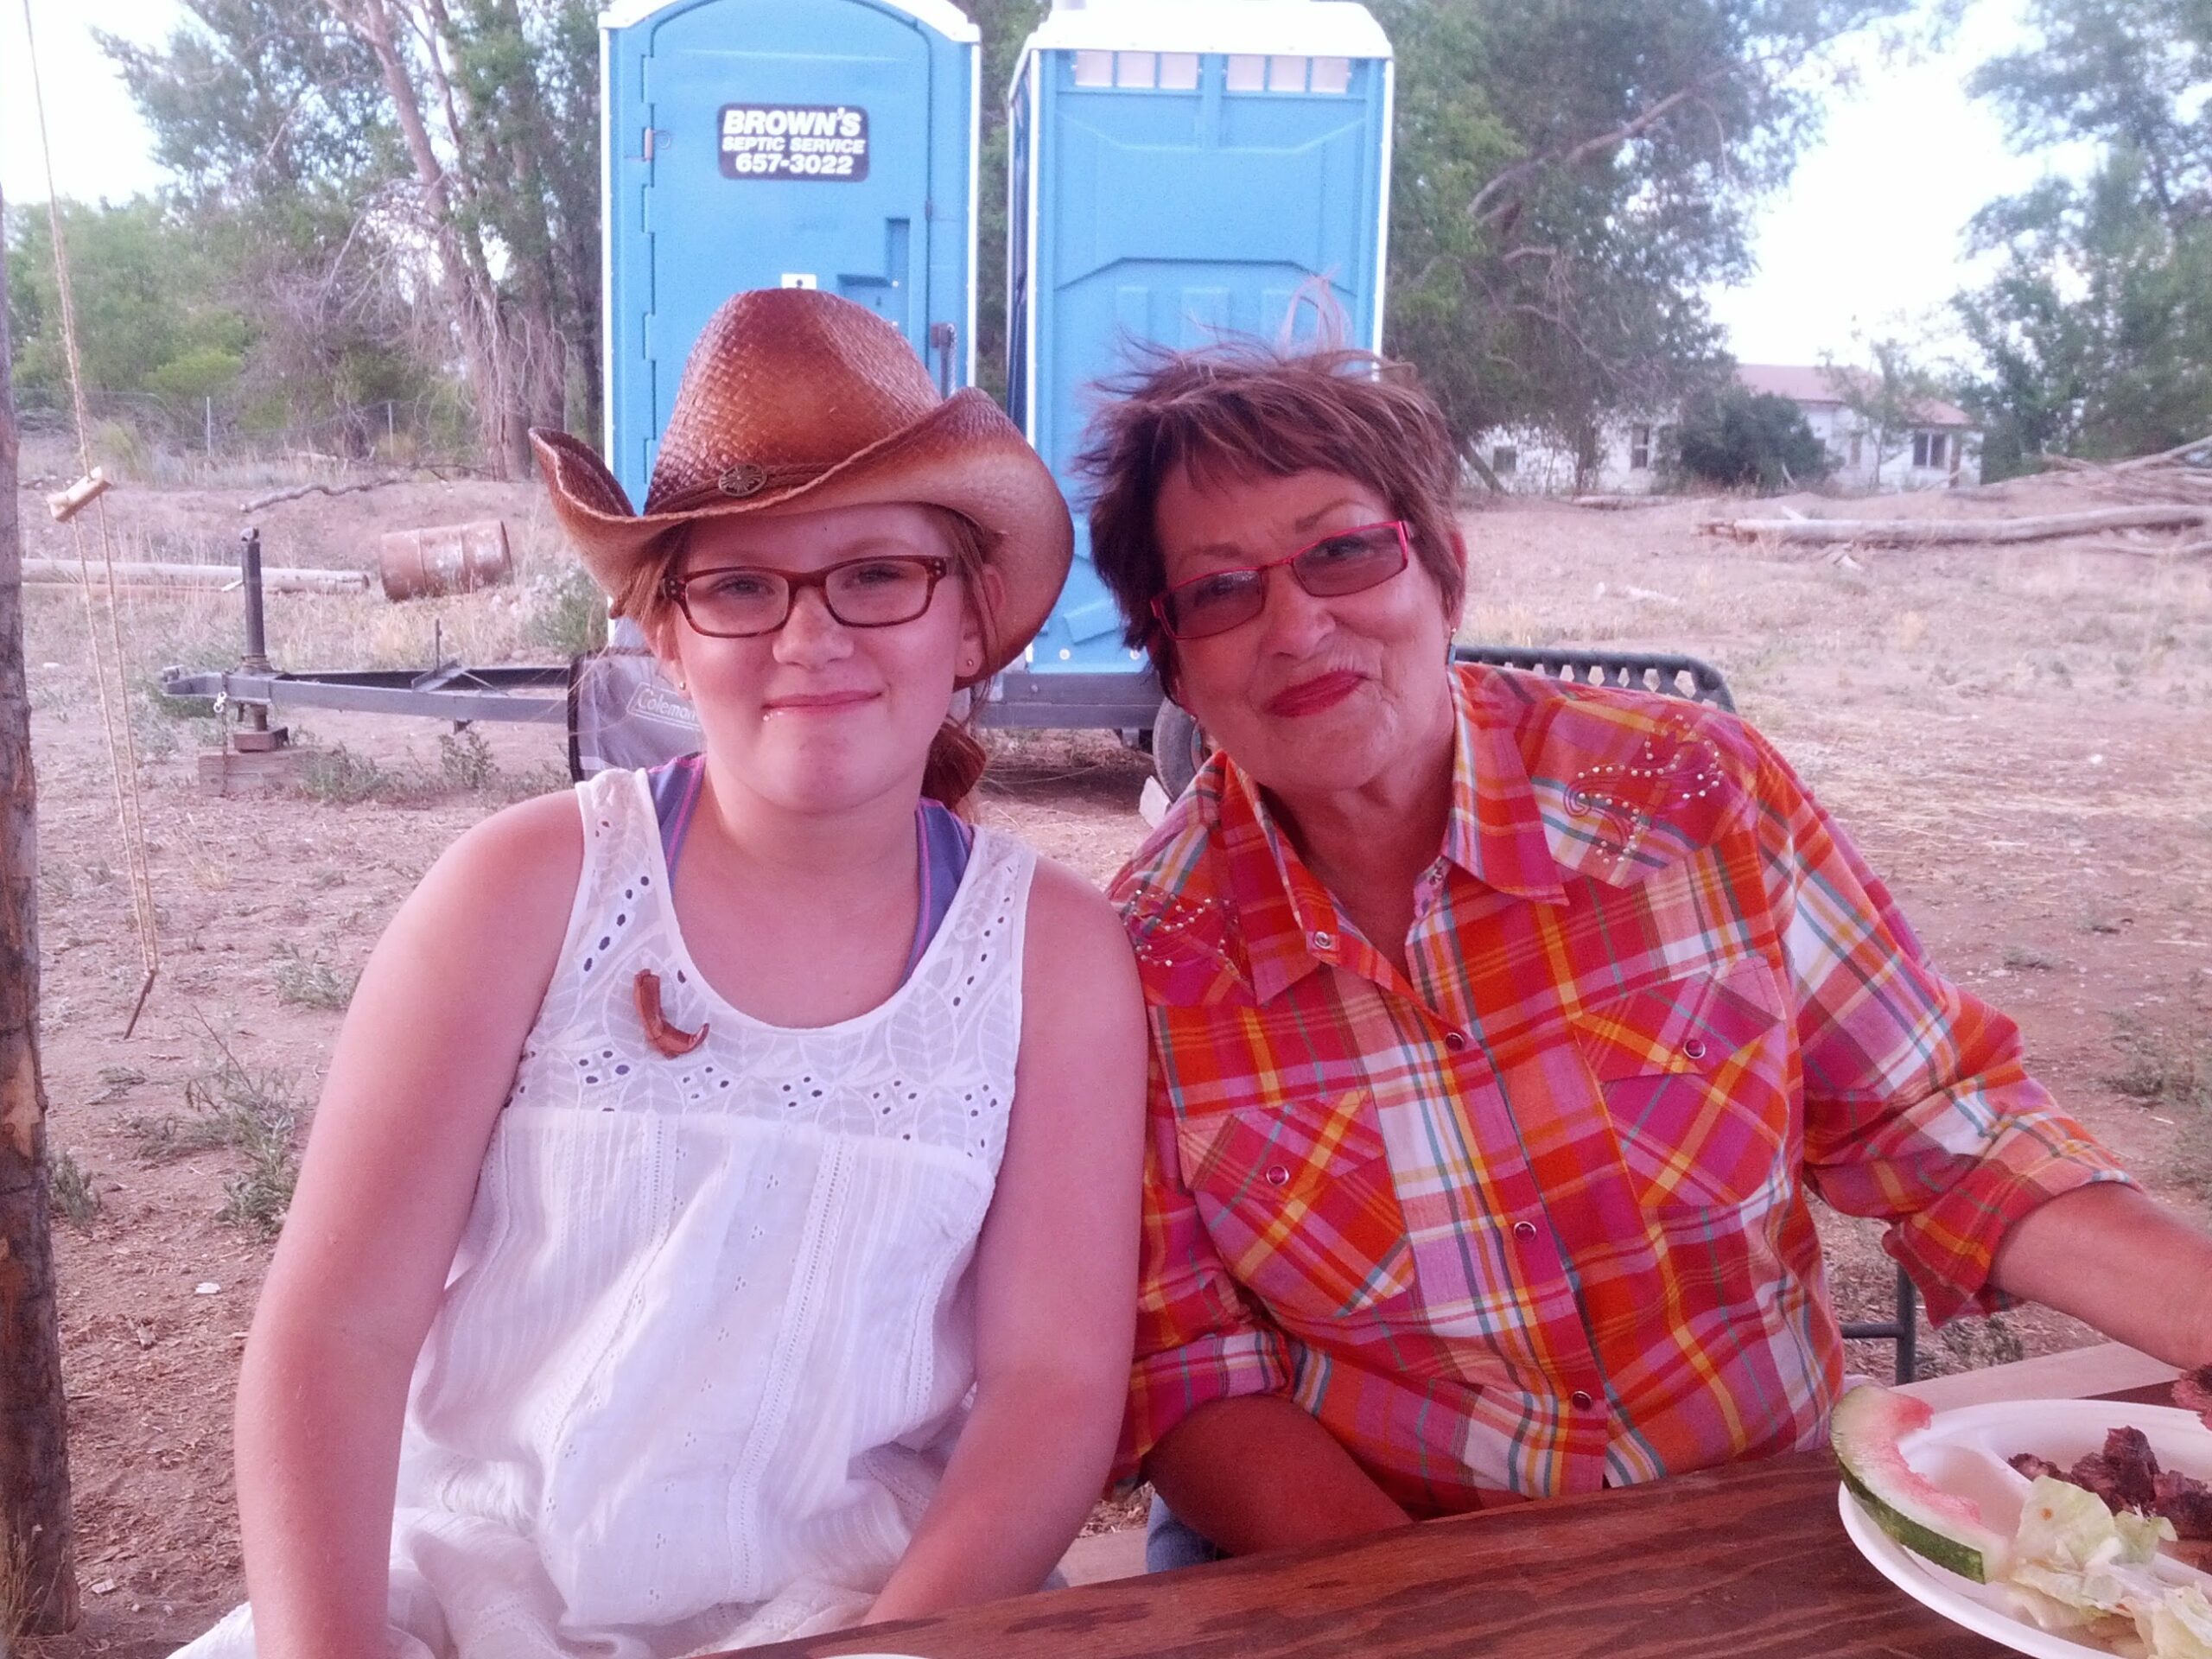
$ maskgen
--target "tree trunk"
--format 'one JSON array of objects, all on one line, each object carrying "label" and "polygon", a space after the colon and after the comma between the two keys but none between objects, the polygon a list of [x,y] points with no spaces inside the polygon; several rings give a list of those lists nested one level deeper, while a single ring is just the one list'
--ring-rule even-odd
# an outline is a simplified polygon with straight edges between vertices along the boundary
[{"label": "tree trunk", "polygon": [[563,292],[564,269],[554,253],[556,239],[549,211],[550,182],[540,139],[548,123],[520,11],[512,0],[486,0],[474,22],[511,40],[518,49],[505,75],[463,99],[442,59],[441,41],[460,54],[465,47],[445,0],[422,0],[430,69],[455,154],[464,158],[461,174],[474,217],[496,227],[510,251],[511,306],[505,319],[517,442],[526,449],[529,426],[565,429],[569,321],[583,309],[581,299]]},{"label": "tree trunk", "polygon": [[527,475],[527,445],[513,442],[513,390],[496,294],[480,247],[470,248],[456,219],[451,181],[431,143],[421,100],[385,0],[328,0],[334,11],[357,34],[375,56],[421,186],[428,229],[433,238],[442,290],[461,343],[487,464],[498,477]]},{"label": "tree trunk", "polygon": [[[22,1632],[53,1635],[74,1624],[78,1606],[48,1205],[45,1104],[37,1041],[38,976],[35,782],[30,751],[22,624],[16,435],[12,395],[5,263],[0,261],[0,1617],[11,1611]],[[0,1651],[13,1634],[0,1624]]]}]

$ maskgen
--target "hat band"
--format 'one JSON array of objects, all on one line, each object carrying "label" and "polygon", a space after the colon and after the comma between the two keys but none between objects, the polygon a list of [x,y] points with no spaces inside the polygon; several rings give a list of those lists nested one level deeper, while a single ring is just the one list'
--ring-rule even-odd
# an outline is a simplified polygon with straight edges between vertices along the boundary
[{"label": "hat band", "polygon": [[706,480],[689,483],[663,498],[658,491],[649,492],[644,514],[656,516],[694,512],[733,501],[747,501],[785,495],[823,476],[832,467],[816,464],[772,465],[741,461],[727,466]]}]

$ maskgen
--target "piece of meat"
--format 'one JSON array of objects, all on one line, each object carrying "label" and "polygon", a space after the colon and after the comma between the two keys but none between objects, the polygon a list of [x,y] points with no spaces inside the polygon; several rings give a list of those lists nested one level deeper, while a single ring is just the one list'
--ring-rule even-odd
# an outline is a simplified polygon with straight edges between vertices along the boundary
[{"label": "piece of meat", "polygon": [[2206,1364],[2183,1375],[2174,1382],[2172,1395],[2175,1404],[2183,1409],[2196,1411],[2202,1416],[2208,1427],[2212,1427],[2212,1364]]},{"label": "piece of meat", "polygon": [[2117,1510],[2125,1506],[2118,1490],[2116,1480],[2101,1453],[2092,1453],[2084,1456],[2058,1478],[2089,1491],[2105,1503],[2107,1509]]},{"label": "piece of meat", "polygon": [[2112,1510],[2127,1508],[2147,1513],[2155,1506],[2158,1465],[2145,1434],[2133,1427],[2123,1427],[2108,1431],[2102,1451],[2081,1459],[2067,1478],[2096,1494]]},{"label": "piece of meat", "polygon": [[[2193,1565],[2212,1564],[2212,1484],[2179,1471],[2162,1470],[2144,1432],[2132,1427],[2109,1430],[2102,1450],[2083,1456],[2068,1471],[2034,1453],[2019,1453],[2007,1459],[2009,1465],[2029,1480],[2042,1477],[2063,1480],[2090,1491],[2114,1512],[2126,1509],[2164,1516],[2173,1524],[2178,1543],[2167,1552]],[[2183,1386],[2203,1382],[2202,1371],[2177,1382],[2175,1396],[2186,1406]]]},{"label": "piece of meat", "polygon": [[2212,1541],[2212,1485],[2177,1471],[2162,1471],[2155,1480],[2155,1509],[2172,1523],[2179,1540]]}]

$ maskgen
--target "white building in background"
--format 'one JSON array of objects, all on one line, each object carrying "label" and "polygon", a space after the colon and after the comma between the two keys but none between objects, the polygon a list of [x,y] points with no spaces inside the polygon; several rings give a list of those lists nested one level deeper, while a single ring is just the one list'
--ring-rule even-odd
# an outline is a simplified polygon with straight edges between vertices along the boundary
[{"label": "white building in background", "polygon": [[[1962,486],[1980,483],[1981,434],[1963,410],[1936,399],[1921,407],[1910,428],[1891,432],[1881,441],[1844,403],[1827,367],[1741,364],[1735,372],[1738,383],[1755,392],[1781,396],[1796,404],[1833,460],[1828,485],[1853,493]],[[1672,436],[1673,416],[1609,420],[1599,432],[1597,463],[1580,486],[1594,493],[1646,493],[1662,486],[1660,460]],[[1478,451],[1505,489],[1518,493],[1568,493],[1578,488],[1573,451],[1535,431],[1502,429],[1483,435]]]},{"label": "white building in background", "polygon": [[1980,483],[1981,434],[1964,410],[1948,402],[1932,399],[1919,409],[1910,427],[1888,433],[1881,442],[1841,400],[1833,372],[1821,366],[1738,365],[1737,381],[1754,392],[1782,396],[1796,404],[1834,462],[1829,482],[1847,491],[1888,491],[1968,486]]}]

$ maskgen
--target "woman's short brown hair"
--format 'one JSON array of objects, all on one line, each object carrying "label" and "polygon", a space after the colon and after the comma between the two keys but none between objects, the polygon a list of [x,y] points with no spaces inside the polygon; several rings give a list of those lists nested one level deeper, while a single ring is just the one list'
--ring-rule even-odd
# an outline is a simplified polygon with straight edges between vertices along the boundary
[{"label": "woman's short brown hair", "polygon": [[1150,606],[1166,584],[1155,515],[1159,493],[1179,467],[1198,478],[1287,476],[1313,471],[1341,474],[1374,490],[1409,527],[1414,555],[1438,583],[1449,615],[1457,617],[1465,576],[1453,537],[1459,457],[1441,411],[1408,365],[1353,349],[1286,351],[1249,341],[1154,355],[1131,374],[1099,384],[1108,399],[1095,415],[1077,467],[1096,486],[1089,513],[1093,563],[1124,616],[1126,644],[1147,651],[1165,691],[1176,693],[1178,663],[1173,641],[1158,624]]}]

